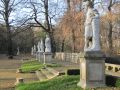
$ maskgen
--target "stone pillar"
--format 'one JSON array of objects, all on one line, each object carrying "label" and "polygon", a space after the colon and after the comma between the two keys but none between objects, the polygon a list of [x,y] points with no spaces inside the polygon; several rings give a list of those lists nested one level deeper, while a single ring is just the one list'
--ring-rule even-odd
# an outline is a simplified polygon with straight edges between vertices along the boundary
[{"label": "stone pillar", "polygon": [[52,53],[48,52],[45,52],[44,55],[44,64],[48,63],[46,62],[51,62],[52,58]]},{"label": "stone pillar", "polygon": [[44,55],[43,53],[45,52],[39,52],[38,57],[39,55],[38,61],[39,59],[39,62],[43,63]]},{"label": "stone pillar", "polygon": [[89,52],[85,52],[80,54],[80,81],[77,85],[85,89],[88,88],[104,87],[105,85],[105,57],[104,53],[103,53],[99,51],[91,51]]}]

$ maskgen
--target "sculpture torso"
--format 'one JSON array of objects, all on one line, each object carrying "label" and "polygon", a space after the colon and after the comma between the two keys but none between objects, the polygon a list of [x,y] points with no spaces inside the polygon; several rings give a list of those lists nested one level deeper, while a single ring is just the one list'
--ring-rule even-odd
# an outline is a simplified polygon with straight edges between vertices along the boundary
[{"label": "sculpture torso", "polygon": [[39,41],[37,47],[39,53],[41,51],[40,47],[40,43]]},{"label": "sculpture torso", "polygon": [[44,52],[44,48],[43,41],[41,38],[40,46],[41,52]]},{"label": "sculpture torso", "polygon": [[101,47],[100,49],[100,32],[99,34],[100,30],[100,26],[99,28],[100,25],[99,20],[99,13],[97,12],[98,11],[90,7],[87,7],[87,10],[85,24],[85,44],[84,51],[100,51]]},{"label": "sculpture torso", "polygon": [[46,35],[45,44],[45,52],[51,52],[51,41],[49,37],[49,36]]}]

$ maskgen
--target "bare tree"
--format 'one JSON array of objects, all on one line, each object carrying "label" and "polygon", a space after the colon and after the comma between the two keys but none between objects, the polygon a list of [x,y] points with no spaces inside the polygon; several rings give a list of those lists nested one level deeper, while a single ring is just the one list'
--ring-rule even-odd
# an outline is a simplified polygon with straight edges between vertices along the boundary
[{"label": "bare tree", "polygon": [[23,1],[24,1],[25,4],[26,0],[4,0],[0,0],[0,20],[2,25],[4,22],[7,33],[7,42],[8,54],[9,58],[13,58],[13,47],[12,43],[13,45],[12,40],[12,32],[13,34],[12,28],[12,24],[16,21],[12,19],[14,16],[11,16],[14,14],[18,7],[17,6]]},{"label": "bare tree", "polygon": [[[56,16],[60,14],[57,12],[56,13],[57,10],[53,13],[52,10],[50,11],[51,8],[49,4],[50,4],[50,2],[54,3],[52,1],[48,0],[37,0],[37,2],[30,0],[31,6],[30,8],[33,10],[34,19],[35,21],[39,26],[40,27],[44,30],[42,31],[45,31],[50,37],[51,38],[52,52],[55,52],[56,46],[55,45],[54,34],[53,36],[54,32],[54,28],[52,22],[53,18],[54,20]],[[55,6],[54,4],[55,7],[52,8],[56,9],[54,8],[58,9],[57,8],[56,4]],[[39,15],[41,15],[42,18],[41,19]],[[40,9],[41,7],[42,9],[43,10]]]},{"label": "bare tree", "polygon": [[[114,5],[118,5],[116,4],[120,3],[120,1],[118,0],[109,0],[107,1],[97,2],[100,3],[103,8],[105,12],[107,12],[107,14],[105,15],[108,15],[104,17],[107,17],[105,19],[107,22],[109,27],[107,36],[108,40],[107,39],[109,52],[111,55],[113,52],[113,34],[114,30],[113,32],[114,26],[114,24],[116,16],[115,14],[116,12],[111,9],[114,9]],[[107,10],[105,9],[106,7],[107,9]],[[107,5],[106,6],[106,4],[107,4]],[[108,10],[108,13],[107,11]]]}]

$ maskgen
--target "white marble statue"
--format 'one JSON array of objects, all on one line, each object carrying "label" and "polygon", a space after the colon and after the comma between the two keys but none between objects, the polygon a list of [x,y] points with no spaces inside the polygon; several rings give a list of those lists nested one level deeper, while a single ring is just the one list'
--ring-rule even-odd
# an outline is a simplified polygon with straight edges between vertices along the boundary
[{"label": "white marble statue", "polygon": [[17,55],[21,54],[20,53],[19,47],[17,47]]},{"label": "white marble statue", "polygon": [[34,47],[32,47],[31,50],[31,55],[34,55]]},{"label": "white marble statue", "polygon": [[37,47],[38,52],[41,52],[40,43],[40,42],[39,40]]},{"label": "white marble statue", "polygon": [[49,35],[46,35],[45,44],[45,52],[51,52],[51,41]]},{"label": "white marble statue", "polygon": [[34,45],[33,50],[35,54],[36,52],[36,45]]},{"label": "white marble statue", "polygon": [[101,50],[100,43],[100,20],[98,11],[92,7],[91,2],[90,0],[84,0],[83,4],[84,6],[84,8],[86,12],[85,28],[85,42],[84,51],[100,51]]},{"label": "white marble statue", "polygon": [[41,38],[40,47],[41,52],[44,52],[44,44],[42,39]]}]

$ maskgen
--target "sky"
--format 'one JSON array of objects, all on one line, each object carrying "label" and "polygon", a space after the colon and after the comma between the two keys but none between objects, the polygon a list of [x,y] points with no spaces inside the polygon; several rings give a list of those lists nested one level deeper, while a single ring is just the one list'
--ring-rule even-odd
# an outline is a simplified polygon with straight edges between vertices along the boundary
[{"label": "sky", "polygon": [[[27,3],[21,3],[23,4],[18,4],[20,5],[16,6],[14,12],[12,12],[10,18],[10,22],[13,21],[12,24],[12,25],[16,24],[20,24],[17,22],[20,21],[23,17],[24,19],[28,18],[28,17],[33,15],[32,10],[33,9],[27,8],[31,6]],[[59,20],[59,17],[63,16],[63,15],[66,10],[66,5],[64,1],[66,0],[48,0],[50,1],[49,4],[49,9],[50,17],[53,17],[55,15],[55,16],[53,20],[52,18],[52,22],[55,23]],[[96,10],[97,8],[99,12],[100,13],[104,14],[107,10],[106,6],[108,5],[108,1],[110,0],[95,0],[95,3],[97,2],[97,4],[95,4],[95,6]],[[37,15],[39,16],[39,20],[42,20],[44,23],[44,16],[42,12],[42,14],[40,13]],[[40,6],[36,5],[36,9],[37,8],[39,9],[38,13],[39,12],[43,11],[43,7],[42,9]],[[39,0],[34,0],[34,2],[41,1]],[[2,5],[1,1],[0,0],[0,5],[1,7]],[[19,1],[20,0],[16,0],[16,1],[15,3]],[[98,3],[99,2],[100,2],[103,1],[103,3]],[[0,19],[0,22],[4,21]],[[2,8],[0,7],[0,10],[2,10]],[[120,0],[116,0],[119,1],[120,1]],[[14,0],[10,0],[12,1]],[[22,0],[24,1],[26,0]],[[56,15],[54,14],[58,14]],[[0,17],[1,19],[1,15]]]}]

